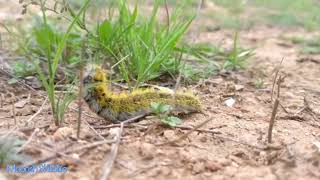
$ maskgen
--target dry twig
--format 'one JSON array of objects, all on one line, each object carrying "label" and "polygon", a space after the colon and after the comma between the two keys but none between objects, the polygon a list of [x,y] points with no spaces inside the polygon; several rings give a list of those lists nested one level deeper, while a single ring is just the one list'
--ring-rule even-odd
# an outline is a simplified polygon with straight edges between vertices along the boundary
[{"label": "dry twig", "polygon": [[16,115],[15,108],[15,104],[13,100],[12,102],[12,116],[14,120],[14,124],[16,127],[17,124]]},{"label": "dry twig", "polygon": [[103,168],[103,173],[100,179],[101,180],[107,180],[109,176],[112,169],[113,165],[118,153],[118,149],[121,141],[121,137],[122,135],[124,122],[122,122],[121,125],[120,129],[118,131],[116,138],[116,143],[115,143],[112,145],[111,152],[108,159],[107,160]]},{"label": "dry twig", "polygon": [[305,109],[309,112],[310,112],[311,115],[315,121],[319,121],[319,119],[316,114],[315,112],[311,107],[309,102],[305,96],[304,99],[304,103],[306,108]]},{"label": "dry twig", "polygon": [[164,143],[156,144],[157,146],[161,146],[170,144],[174,144],[186,138],[193,132],[200,128],[206,124],[210,121],[214,119],[213,118],[209,118],[193,128],[188,132],[179,137],[178,138],[171,141],[166,142]]},{"label": "dry twig", "polygon": [[116,141],[112,140],[108,140],[104,141],[100,141],[89,144],[84,145],[73,149],[66,150],[61,152],[57,152],[56,154],[40,159],[33,162],[29,164],[25,165],[26,166],[30,166],[46,162],[60,156],[60,154],[69,154],[73,152],[77,152],[83,150],[88,149],[104,144],[110,143],[114,143]]},{"label": "dry twig", "polygon": [[72,156],[62,152],[58,152],[58,151],[51,148],[47,146],[39,145],[35,145],[40,148],[51,152],[56,154],[60,157],[63,157],[71,160],[73,164],[74,163],[75,164],[81,162],[79,163],[84,163],[83,161],[77,158],[72,157]]},{"label": "dry twig", "polygon": [[[41,106],[36,113],[31,116],[27,121],[26,119],[25,126],[27,126],[27,124],[31,122],[35,117],[41,113],[48,99],[49,98],[46,98]],[[5,136],[6,136],[16,131],[18,127],[18,125],[17,125],[9,131],[8,132]]]},{"label": "dry twig", "polygon": [[[14,122],[14,126],[18,125],[17,124],[16,113],[15,105],[16,97],[14,93],[10,93],[11,98],[12,96],[11,105],[12,115]],[[9,125],[8,126],[9,128]]]},{"label": "dry twig", "polygon": [[165,4],[166,15],[167,21],[167,28],[169,32],[170,24],[170,16],[168,6],[167,0],[164,0]]},{"label": "dry twig", "polygon": [[[21,86],[26,88],[29,89],[34,92],[38,95],[42,97],[45,97],[45,95],[40,93],[40,92],[36,90],[32,87],[24,82],[20,80],[18,80],[18,84],[22,85]],[[10,72],[0,68],[0,72],[1,71],[6,74],[10,77],[12,78],[19,79],[19,78],[10,73]]]},{"label": "dry twig", "polygon": [[[92,126],[92,128],[97,129],[108,129],[112,128],[119,127],[122,125],[120,124],[112,124],[108,125],[100,125]],[[146,124],[141,125],[139,124],[135,124],[131,123],[133,124],[124,124],[124,127],[136,127],[145,128],[145,129],[149,127],[144,125]],[[148,123],[147,125],[149,125]]]},{"label": "dry twig", "polygon": [[81,121],[82,109],[82,96],[83,84],[82,80],[83,82],[83,67],[82,69],[81,67],[79,76],[80,82],[79,88],[78,103],[78,107],[79,109],[78,114],[78,118],[77,133],[77,138],[80,138]]},{"label": "dry twig", "polygon": [[96,136],[98,137],[102,140],[106,140],[101,134],[97,132],[95,128],[90,125],[86,120],[83,121],[89,128],[90,129],[94,132],[94,134],[98,135]]},{"label": "dry twig", "polygon": [[301,113],[305,110],[306,110],[306,108],[308,107],[304,106],[303,107],[299,109],[296,113],[293,114],[293,116],[296,116]]},{"label": "dry twig", "polygon": [[4,95],[4,94],[1,93],[0,96],[0,108],[3,108],[4,104],[4,98],[5,100]]},{"label": "dry twig", "polygon": [[26,142],[22,145],[21,149],[23,149],[29,144],[30,144],[35,135],[40,131],[38,130],[40,129],[36,128]]},{"label": "dry twig", "polygon": [[284,59],[283,57],[279,65],[275,68],[276,72],[274,77],[273,82],[271,94],[271,103],[273,101],[273,97],[275,85],[278,77],[278,75],[282,66],[282,64]]},{"label": "dry twig", "polygon": [[[125,124],[133,122],[148,115],[150,113],[147,112],[145,113],[132,118],[126,120],[121,123],[124,123]],[[121,124],[120,126],[122,126]]]},{"label": "dry twig", "polygon": [[[82,115],[84,115],[91,118],[98,118],[95,116],[91,115],[84,112],[82,112]],[[79,114],[79,109],[72,107],[70,107],[68,108],[75,112],[78,112]]]},{"label": "dry twig", "polygon": [[279,76],[279,78],[275,77],[277,80],[277,96],[274,103],[273,108],[273,109],[269,125],[268,132],[268,143],[271,143],[272,141],[272,132],[275,121],[276,116],[280,100],[280,93],[281,83],[284,79],[284,77]]},{"label": "dry twig", "polygon": [[[206,133],[217,134],[222,134],[221,132],[213,130],[214,129],[223,128],[221,127],[225,127],[228,125],[222,125],[208,129],[195,129],[195,131],[200,132]],[[194,128],[195,127],[186,126],[178,125],[174,127],[177,128],[184,130],[193,130]]]},{"label": "dry twig", "polygon": [[232,139],[228,137],[226,137],[219,135],[214,135],[214,137],[224,140],[233,142],[239,144],[247,146],[255,149],[262,150],[281,150],[282,148],[283,147],[279,146],[269,144],[265,146],[261,146],[255,145],[239,140]]}]

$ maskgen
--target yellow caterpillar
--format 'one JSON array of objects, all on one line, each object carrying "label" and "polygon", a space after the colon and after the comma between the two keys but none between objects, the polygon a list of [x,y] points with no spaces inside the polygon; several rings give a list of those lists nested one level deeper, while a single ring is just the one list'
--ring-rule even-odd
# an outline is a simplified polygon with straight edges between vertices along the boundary
[{"label": "yellow caterpillar", "polygon": [[144,116],[152,113],[150,106],[151,102],[161,103],[171,105],[174,107],[173,112],[180,113],[185,113],[200,112],[202,108],[199,99],[191,93],[178,92],[175,94],[169,91],[163,89],[157,90],[151,88],[134,90],[133,92],[127,93],[124,92],[120,93],[115,93],[109,90],[108,86],[110,82],[107,79],[107,75],[106,71],[99,66],[95,65],[90,65],[86,67],[86,71],[84,76],[83,81],[85,88],[84,94],[84,98],[87,103],[92,111],[93,111],[105,119],[113,122],[114,123],[118,123],[134,117],[143,115]]}]

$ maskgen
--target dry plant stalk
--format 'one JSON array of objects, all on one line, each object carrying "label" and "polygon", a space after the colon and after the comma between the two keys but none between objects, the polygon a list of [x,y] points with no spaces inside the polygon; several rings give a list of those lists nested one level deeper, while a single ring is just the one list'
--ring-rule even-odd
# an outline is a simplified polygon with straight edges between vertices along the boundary
[{"label": "dry plant stalk", "polygon": [[116,159],[118,153],[118,149],[121,141],[122,131],[123,133],[123,128],[125,123],[123,121],[120,125],[120,129],[119,129],[117,134],[116,137],[116,142],[112,145],[110,155],[110,157],[109,157],[104,165],[103,169],[103,173],[100,179],[101,180],[107,180],[110,174],[113,167],[113,165]]},{"label": "dry plant stalk", "polygon": [[12,107],[12,115],[14,122],[15,127],[17,124],[16,114],[15,103],[16,98],[14,94],[12,93],[11,92],[12,99],[12,103],[11,101]]},{"label": "dry plant stalk", "polygon": [[79,107],[78,113],[78,117],[77,132],[77,138],[80,138],[81,121],[82,109],[82,99],[83,83],[83,66],[80,70],[79,79],[80,82],[79,87],[78,103],[78,109]]},{"label": "dry plant stalk", "polygon": [[186,133],[176,139],[164,143],[156,144],[157,146],[161,146],[170,144],[174,144],[178,142],[187,138],[191,133],[196,131],[200,128],[202,127],[206,124],[212,120],[214,119],[212,117],[204,121],[198,125],[196,126],[192,129]]},{"label": "dry plant stalk", "polygon": [[35,165],[37,164],[44,163],[51,160],[61,156],[61,155],[63,156],[80,151],[87,150],[85,149],[90,149],[100,145],[105,144],[113,143],[116,141],[114,140],[102,140],[104,141],[99,141],[88,144],[83,145],[72,149],[68,149],[63,151],[57,152],[55,154],[42,158],[30,163],[25,164],[25,167]]},{"label": "dry plant stalk", "polygon": [[271,94],[271,103],[273,101],[273,97],[275,85],[280,71],[284,58],[283,57],[280,63],[275,69],[276,73],[275,71],[275,76],[273,80],[273,82]]},{"label": "dry plant stalk", "polygon": [[164,0],[165,4],[166,15],[167,21],[167,27],[169,31],[170,25],[170,16],[168,6],[167,0]]},{"label": "dry plant stalk", "polygon": [[[274,103],[272,112],[271,117],[269,124],[268,133],[268,143],[272,143],[272,132],[274,125],[276,116],[278,109],[278,107],[280,103],[280,93],[281,83],[284,79],[285,78],[280,75],[278,79],[277,78],[277,77],[274,78],[278,80],[276,81],[277,87],[277,95]],[[278,75],[278,74],[279,73],[275,74]]]},{"label": "dry plant stalk", "polygon": [[315,121],[319,121],[320,120],[318,116],[317,117],[317,113],[311,108],[309,101],[308,102],[306,95],[304,98],[304,105],[305,109],[303,109],[308,111],[306,112],[309,112],[311,116],[312,116]]},{"label": "dry plant stalk", "polygon": [[1,92],[0,97],[0,108],[3,108],[4,104],[4,99],[5,99],[3,94]]},{"label": "dry plant stalk", "polygon": [[[28,124],[29,123],[38,115],[41,113],[44,108],[45,105],[48,99],[48,97],[46,97],[46,98],[41,106],[36,113],[33,114],[29,119],[25,121],[24,126],[26,127]],[[18,129],[18,125],[15,125],[11,130],[7,132],[5,136],[7,136],[12,133],[16,132]]]}]

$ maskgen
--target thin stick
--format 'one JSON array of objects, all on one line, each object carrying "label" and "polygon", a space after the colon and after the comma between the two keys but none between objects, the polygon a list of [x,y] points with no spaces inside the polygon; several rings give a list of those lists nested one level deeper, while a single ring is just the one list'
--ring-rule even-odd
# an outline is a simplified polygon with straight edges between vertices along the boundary
[{"label": "thin stick", "polygon": [[80,136],[81,123],[82,107],[82,96],[83,84],[82,80],[83,82],[83,68],[81,68],[80,71],[79,77],[80,83],[79,88],[78,103],[78,107],[79,109],[78,114],[78,118],[77,133],[77,137],[79,140]]},{"label": "thin stick", "polygon": [[[179,88],[181,82],[182,72],[180,69],[179,72],[176,82],[174,89],[174,93],[173,96],[175,97],[173,97],[176,102],[176,95],[177,91]],[[182,68],[183,70],[185,66],[185,62],[183,62]]]},{"label": "thin stick", "polygon": [[79,159],[73,157],[69,155],[62,152],[58,152],[58,151],[53,149],[46,146],[41,145],[37,145],[37,147],[41,148],[48,151],[52,152],[56,154],[60,157],[64,157],[69,159],[73,161],[74,163],[78,163],[79,162],[83,163],[83,161]]},{"label": "thin stick", "polygon": [[232,139],[231,138],[218,135],[214,135],[214,137],[228,141],[231,141],[235,143],[240,144],[253,148],[261,150],[279,150],[282,148],[279,146],[273,146],[269,144],[266,146],[259,146],[248,143],[243,141]]},{"label": "thin stick", "polygon": [[136,116],[132,118],[126,120],[121,123],[124,123],[125,124],[133,122],[148,115],[149,114],[147,111],[146,113]]},{"label": "thin stick", "polygon": [[290,112],[279,102],[280,107],[281,107],[286,114],[290,114]]},{"label": "thin stick", "polygon": [[3,43],[2,34],[0,32],[0,49],[3,49]]},{"label": "thin stick", "polygon": [[120,84],[115,82],[111,82],[112,85],[117,86],[123,89],[127,90],[130,88],[128,86]]},{"label": "thin stick", "polygon": [[[215,129],[219,128],[226,127],[226,125],[222,125],[220,126],[215,127],[208,129],[195,129],[195,131],[200,132],[215,134],[221,134],[221,132],[212,130],[210,129]],[[174,127],[177,128],[184,130],[192,130],[195,128],[193,127],[179,125]]]},{"label": "thin stick", "polygon": [[12,102],[12,115],[14,120],[14,124],[16,127],[17,123],[15,110],[15,105],[13,100]]},{"label": "thin stick", "polygon": [[[34,92],[38,95],[42,97],[45,97],[45,95],[40,93],[40,92],[34,89],[34,88],[20,80],[19,79],[18,84],[20,84],[22,86],[26,87],[25,88],[29,89]],[[13,78],[17,79],[19,78],[13,75],[9,72],[1,68],[0,67],[0,71],[4,72],[4,73]]]},{"label": "thin stick", "polygon": [[284,59],[283,57],[280,63],[276,68],[276,73],[274,78],[273,81],[272,89],[271,94],[271,101],[273,101],[273,97],[275,85],[278,77],[278,75],[280,71],[282,64],[282,63]]},{"label": "thin stick", "polygon": [[276,99],[274,104],[272,113],[269,125],[268,132],[268,143],[271,143],[272,141],[272,132],[275,120],[276,114],[277,114],[277,110],[279,103],[279,99]]},{"label": "thin stick", "polygon": [[170,16],[168,6],[167,0],[164,0],[165,2],[166,17],[167,19],[167,32],[169,32],[170,26]]},{"label": "thin stick", "polygon": [[[100,145],[109,143],[113,143],[116,141],[112,140],[107,140],[105,141],[100,141],[85,145],[79,147],[74,149],[64,150],[66,151],[60,152],[60,153],[65,154],[70,154],[70,153],[79,151],[92,148]],[[55,154],[41,159],[40,159],[33,162],[25,166],[31,166],[37,164],[43,163],[53,159],[60,156],[59,153],[58,153]]]},{"label": "thin stick", "polygon": [[31,135],[27,141],[28,142],[26,142],[22,145],[21,149],[23,149],[29,144],[30,144],[33,138],[39,131],[39,130],[40,129],[36,128]]},{"label": "thin stick", "polygon": [[25,123],[25,126],[32,121],[35,117],[41,113],[46,104],[48,100],[48,97],[46,97],[46,98],[36,113],[31,116]]},{"label": "thin stick", "polygon": [[305,96],[304,98],[304,102],[307,112],[308,110],[315,121],[319,121],[319,119],[316,114],[317,114],[311,107],[309,103],[309,102]]},{"label": "thin stick", "polygon": [[299,109],[296,113],[293,114],[293,116],[296,116],[301,113],[308,108],[305,106],[303,106],[303,107]]},{"label": "thin stick", "polygon": [[272,132],[275,121],[275,119],[277,112],[279,104],[280,92],[281,83],[283,79],[281,76],[279,76],[277,84],[278,86],[277,97],[274,103],[273,109],[269,125],[268,132],[268,143],[271,143],[272,141]]},{"label": "thin stick", "polygon": [[198,125],[196,126],[188,132],[179,137],[178,138],[171,141],[166,142],[164,143],[156,144],[157,146],[161,146],[170,144],[174,144],[188,137],[191,133],[195,131],[206,124],[210,121],[214,119],[213,118],[209,118]]},{"label": "thin stick", "polygon": [[[113,124],[109,125],[102,125],[92,126],[92,128],[97,129],[107,129],[112,128],[119,127],[122,125],[120,124]],[[134,123],[130,124],[124,124],[124,127],[137,127],[144,128],[148,128],[148,127],[144,125],[146,124],[141,125],[137,124],[133,124]],[[148,123],[147,125],[149,125]]]},{"label": "thin stick", "polygon": [[74,152],[81,151],[81,150],[95,147],[99,145],[110,143],[114,143],[116,141],[114,140],[106,140],[102,141],[98,141],[90,144],[84,145],[80,147],[74,149],[68,150],[65,152],[64,153],[68,154],[72,152]]},{"label": "thin stick", "polygon": [[[37,115],[41,113],[48,99],[48,97],[47,97],[41,106],[36,113],[31,116],[25,123],[25,126],[33,120]],[[9,134],[14,132],[18,127],[18,125],[17,125],[9,131],[5,136],[9,135]]]},{"label": "thin stick", "polygon": [[5,99],[3,94],[1,92],[0,97],[0,108],[3,108],[4,104],[4,99]]},{"label": "thin stick", "polygon": [[96,131],[94,127],[92,127],[85,119],[83,122],[97,135],[101,140],[106,140],[101,134]]},{"label": "thin stick", "polygon": [[116,143],[113,144],[111,150],[110,157],[106,162],[104,166],[103,171],[104,172],[100,179],[101,180],[107,180],[109,176],[112,169],[113,165],[118,153],[118,149],[121,141],[122,130],[123,131],[124,122],[122,122],[121,125],[120,130],[119,128],[118,133],[116,139]]},{"label": "thin stick", "polygon": [[34,131],[36,129],[40,129],[47,128],[52,124],[50,123],[48,124],[46,124],[36,127],[37,128],[33,127],[27,127],[19,128],[18,131],[22,132],[26,133],[24,132]]},{"label": "thin stick", "polygon": [[[202,8],[203,2],[203,0],[199,0],[199,2],[197,6],[197,10],[194,18],[194,22],[196,19],[200,19],[200,14],[201,16],[200,12]],[[194,43],[197,38],[195,37],[198,36],[199,36],[200,32],[200,25],[191,36],[192,36],[191,39],[192,43]]]},{"label": "thin stick", "polygon": [[[82,112],[82,114],[88,117],[92,118],[96,118],[96,117],[91,115],[84,112]],[[79,112],[79,109],[72,107],[70,107],[68,108],[75,112]]]}]

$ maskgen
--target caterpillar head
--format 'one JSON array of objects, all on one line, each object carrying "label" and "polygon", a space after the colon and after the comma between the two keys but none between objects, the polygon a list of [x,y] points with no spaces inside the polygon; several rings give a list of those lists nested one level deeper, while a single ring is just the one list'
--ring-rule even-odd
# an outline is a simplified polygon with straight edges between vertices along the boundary
[{"label": "caterpillar head", "polygon": [[104,70],[101,66],[93,64],[90,64],[85,67],[85,71],[83,79],[83,82],[85,85],[90,84],[102,82],[107,82],[107,74],[106,70]]}]

